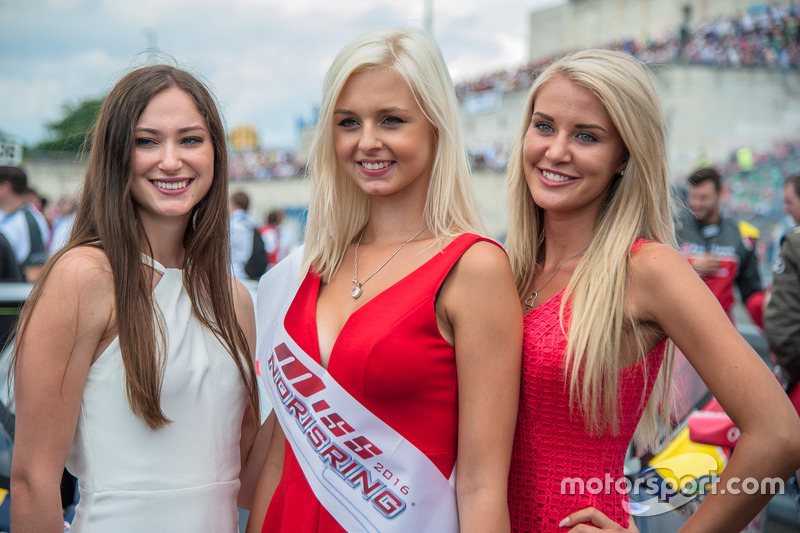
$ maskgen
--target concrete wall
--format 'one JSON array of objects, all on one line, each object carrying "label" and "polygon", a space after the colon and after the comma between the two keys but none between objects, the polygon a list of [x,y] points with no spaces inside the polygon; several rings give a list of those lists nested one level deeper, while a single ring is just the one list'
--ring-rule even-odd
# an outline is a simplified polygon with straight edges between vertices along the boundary
[{"label": "concrete wall", "polygon": [[[689,14],[689,22],[695,22],[723,15],[744,13],[747,7],[753,4],[755,0],[571,0],[564,4],[533,12],[529,16],[529,38],[528,59],[535,62],[573,49],[596,46],[627,38],[639,39],[664,37],[669,31],[674,31],[683,25],[685,18]],[[773,0],[765,3],[773,4],[786,3]],[[691,11],[684,11],[688,5]]]}]

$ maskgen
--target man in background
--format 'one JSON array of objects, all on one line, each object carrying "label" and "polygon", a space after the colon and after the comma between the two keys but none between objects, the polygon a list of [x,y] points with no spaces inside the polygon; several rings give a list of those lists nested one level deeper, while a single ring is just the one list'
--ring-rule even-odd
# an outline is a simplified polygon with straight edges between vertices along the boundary
[{"label": "man in background", "polygon": [[47,258],[46,245],[49,238],[49,229],[45,218],[29,201],[29,189],[26,175],[20,168],[8,166],[0,166],[0,231],[8,241],[12,248],[19,268],[25,280],[32,282],[36,280]]},{"label": "man in background", "polygon": [[790,215],[796,226],[783,238],[779,255],[772,265],[773,281],[764,314],[764,330],[768,345],[786,380],[789,394],[796,408],[800,411],[800,387],[794,385],[800,382],[800,225],[800,187],[800,174],[796,174],[785,181],[783,189],[783,209],[786,214]]},{"label": "man in background", "polygon": [[245,192],[236,192],[231,195],[230,202],[230,235],[232,270],[234,277],[241,280],[253,279],[257,280],[266,270],[267,262],[262,240],[255,222],[247,213],[249,205],[249,198]]},{"label": "man in background", "polygon": [[717,298],[725,311],[731,318],[735,300],[734,283],[754,323],[763,328],[763,308],[764,294],[758,268],[758,261],[753,251],[752,243],[743,237],[737,222],[722,216],[720,203],[721,177],[714,168],[701,168],[692,173],[688,179],[687,203],[691,211],[691,216],[682,217],[677,227],[677,239],[681,250],[694,268]]}]

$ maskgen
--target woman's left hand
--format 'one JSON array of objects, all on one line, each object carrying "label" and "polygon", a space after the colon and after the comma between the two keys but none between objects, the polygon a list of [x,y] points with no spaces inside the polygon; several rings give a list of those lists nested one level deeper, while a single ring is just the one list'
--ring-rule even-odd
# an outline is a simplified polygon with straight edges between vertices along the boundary
[{"label": "woman's left hand", "polygon": [[627,529],[622,527],[596,508],[590,507],[572,513],[563,520],[559,525],[563,528],[575,525],[568,531],[571,533],[585,533],[601,531],[614,532],[640,533],[631,516],[629,519],[629,525]]}]

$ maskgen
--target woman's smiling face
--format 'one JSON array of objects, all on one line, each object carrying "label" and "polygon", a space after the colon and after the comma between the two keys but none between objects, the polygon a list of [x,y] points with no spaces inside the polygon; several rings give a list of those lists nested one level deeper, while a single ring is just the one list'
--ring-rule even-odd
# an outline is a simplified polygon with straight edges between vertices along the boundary
[{"label": "woman's smiling face", "polygon": [[335,106],[333,138],[339,160],[346,173],[368,195],[389,195],[401,192],[417,191],[426,194],[435,155],[436,143],[435,133],[429,121],[417,103],[407,83],[395,72],[386,68],[375,68],[352,74],[344,86]]},{"label": "woman's smiling face", "polygon": [[626,163],[624,144],[603,105],[592,92],[561,76],[545,84],[535,98],[531,120],[525,138],[523,148],[523,163],[527,185],[535,203],[544,209],[553,211],[599,209],[606,197],[614,176],[624,169]]}]

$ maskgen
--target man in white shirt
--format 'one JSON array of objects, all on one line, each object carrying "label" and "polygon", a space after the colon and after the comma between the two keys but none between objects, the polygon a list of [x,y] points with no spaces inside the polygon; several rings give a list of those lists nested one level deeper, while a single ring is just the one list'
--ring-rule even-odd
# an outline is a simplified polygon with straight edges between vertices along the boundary
[{"label": "man in white shirt", "polygon": [[[247,263],[253,253],[254,231],[257,227],[256,223],[246,212],[249,205],[249,197],[243,192],[236,192],[231,195],[230,202],[230,234],[232,269],[234,277],[241,280],[252,279],[257,279],[263,271],[257,276],[250,276],[246,271]],[[266,254],[263,261],[266,270]]]},{"label": "man in white shirt", "polygon": [[11,246],[20,269],[26,281],[35,281],[38,277],[39,273],[47,258],[46,245],[49,238],[49,227],[44,217],[28,200],[27,192],[29,192],[26,174],[20,168],[8,166],[0,166],[0,230],[9,242]]}]

